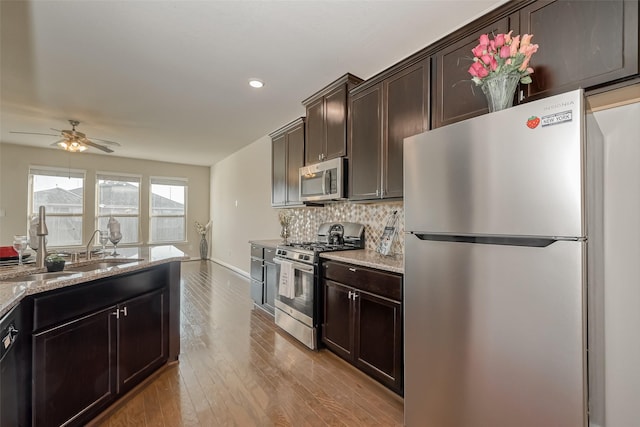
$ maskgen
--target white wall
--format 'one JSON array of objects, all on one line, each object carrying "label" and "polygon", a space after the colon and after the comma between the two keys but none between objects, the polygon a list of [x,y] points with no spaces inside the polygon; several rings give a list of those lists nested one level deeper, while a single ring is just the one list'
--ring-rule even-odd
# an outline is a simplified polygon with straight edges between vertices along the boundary
[{"label": "white wall", "polygon": [[605,298],[606,427],[640,426],[640,139],[640,102],[598,112],[594,115],[605,137]]},{"label": "white wall", "polygon": [[[0,244],[9,245],[14,234],[26,234],[27,227],[28,171],[30,165],[59,167],[86,170],[85,188],[90,189],[95,188],[95,171],[137,174],[142,176],[141,191],[141,229],[143,244],[148,238],[148,193],[150,176],[180,177],[188,179],[189,187],[187,197],[187,243],[174,245],[191,256],[199,257],[199,236],[194,227],[194,221],[206,223],[209,217],[209,205],[210,191],[209,184],[210,168],[206,167],[126,158],[109,155],[101,155],[86,153],[70,153],[57,149],[31,147],[2,143],[0,147]],[[85,216],[93,219],[95,210],[94,191],[85,191]],[[85,221],[82,241],[86,243],[95,226],[93,221]],[[5,216],[1,215],[4,210]]]},{"label": "white wall", "polygon": [[211,209],[213,222],[212,229],[212,248],[211,259],[247,275],[250,269],[249,240],[272,239],[279,238],[280,228],[276,210],[271,207],[271,138],[265,136],[213,166],[211,170]]}]

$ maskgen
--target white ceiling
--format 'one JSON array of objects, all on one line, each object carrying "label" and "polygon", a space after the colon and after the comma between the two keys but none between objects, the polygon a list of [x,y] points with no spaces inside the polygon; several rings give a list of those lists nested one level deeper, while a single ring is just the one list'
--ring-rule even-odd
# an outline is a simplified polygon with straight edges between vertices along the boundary
[{"label": "white ceiling", "polygon": [[[69,129],[68,119],[80,120],[79,130],[94,138],[117,141],[123,145],[110,155],[204,165],[213,164],[305,113],[300,101],[347,72],[366,79],[433,42],[506,0],[436,1],[348,1],[243,1],[63,0],[17,1],[1,0],[1,94],[1,142],[48,147],[56,137],[13,134],[9,131],[50,132],[50,128]],[[266,86],[258,91],[249,87],[248,78],[260,77]]]}]

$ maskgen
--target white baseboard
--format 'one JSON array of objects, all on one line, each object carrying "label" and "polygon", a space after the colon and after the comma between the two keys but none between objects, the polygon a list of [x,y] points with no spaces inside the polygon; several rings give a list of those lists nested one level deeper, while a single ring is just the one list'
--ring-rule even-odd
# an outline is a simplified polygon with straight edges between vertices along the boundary
[{"label": "white baseboard", "polygon": [[210,258],[211,261],[219,264],[243,276],[250,280],[250,273],[244,271],[234,266],[216,258]]}]

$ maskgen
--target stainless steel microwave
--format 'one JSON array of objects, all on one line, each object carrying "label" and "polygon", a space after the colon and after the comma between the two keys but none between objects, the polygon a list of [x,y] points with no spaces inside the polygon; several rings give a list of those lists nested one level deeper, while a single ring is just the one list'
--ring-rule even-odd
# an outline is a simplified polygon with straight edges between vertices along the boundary
[{"label": "stainless steel microwave", "polygon": [[341,157],[308,166],[304,166],[299,169],[299,179],[300,197],[301,201],[318,201],[340,199],[344,198],[344,158]]}]

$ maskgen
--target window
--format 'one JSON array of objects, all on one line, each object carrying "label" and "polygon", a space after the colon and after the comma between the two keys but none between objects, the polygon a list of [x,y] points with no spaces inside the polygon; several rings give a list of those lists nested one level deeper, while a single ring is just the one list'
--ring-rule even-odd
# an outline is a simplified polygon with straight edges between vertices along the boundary
[{"label": "window", "polygon": [[62,169],[43,167],[29,167],[29,216],[37,215],[40,206],[45,206],[46,212],[46,222],[48,230],[47,242],[50,247],[81,245],[83,238],[84,188],[85,172],[80,170]]},{"label": "window", "polygon": [[97,205],[96,212],[96,225],[99,230],[107,230],[107,225],[109,218],[113,216],[120,223],[121,227],[122,239],[119,244],[134,243],[139,243],[140,215],[140,184],[141,180],[140,176],[132,175],[112,174],[102,173],[98,172],[96,178],[96,201]]},{"label": "window", "polygon": [[171,242],[182,242],[186,241],[186,211],[185,207],[187,192],[187,179],[171,178],[151,177],[150,192],[150,242],[154,243]]}]

